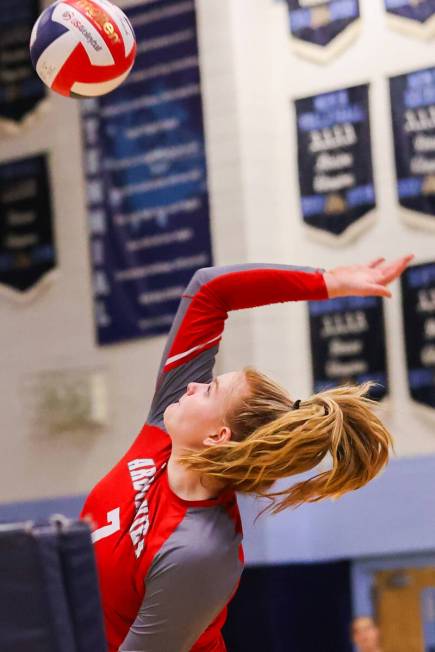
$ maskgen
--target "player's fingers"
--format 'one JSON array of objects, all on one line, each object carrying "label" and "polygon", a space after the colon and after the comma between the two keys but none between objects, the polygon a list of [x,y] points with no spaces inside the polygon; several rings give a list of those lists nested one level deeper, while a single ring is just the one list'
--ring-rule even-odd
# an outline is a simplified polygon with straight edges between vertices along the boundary
[{"label": "player's fingers", "polygon": [[372,269],[377,267],[384,262],[385,262],[385,257],[382,257],[375,259],[369,263],[369,267],[372,268]]},{"label": "player's fingers", "polygon": [[413,255],[407,255],[396,260],[391,263],[382,270],[383,276],[382,283],[390,283],[401,275],[406,268],[414,257]]},{"label": "player's fingers", "polygon": [[374,284],[370,285],[367,285],[365,289],[365,294],[368,296],[378,296],[388,298],[390,298],[392,295],[389,289],[383,285],[379,284]]},{"label": "player's fingers", "polygon": [[414,258],[415,257],[414,254],[410,254],[405,256],[404,256],[402,260],[402,264],[403,266],[402,271],[404,271],[412,261]]}]

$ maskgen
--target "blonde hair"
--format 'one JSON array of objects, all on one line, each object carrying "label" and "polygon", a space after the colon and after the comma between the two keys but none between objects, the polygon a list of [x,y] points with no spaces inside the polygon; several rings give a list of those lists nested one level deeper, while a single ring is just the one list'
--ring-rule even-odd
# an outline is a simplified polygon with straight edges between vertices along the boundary
[{"label": "blonde hair", "polygon": [[[298,409],[293,409],[294,404],[287,392],[277,383],[252,368],[246,368],[244,372],[249,391],[231,406],[224,421],[232,432],[232,439],[224,444],[208,447],[198,452],[188,453],[181,458],[182,463],[206,477],[220,480],[239,492],[271,498],[270,508],[274,514],[288,507],[340,496],[365,485],[378,474],[387,462],[392,441],[391,435],[373,411],[376,403],[367,397],[372,384],[368,382],[357,386],[343,386],[318,393],[301,402]],[[331,467],[279,491],[270,490],[276,480],[313,470],[329,454]]]}]

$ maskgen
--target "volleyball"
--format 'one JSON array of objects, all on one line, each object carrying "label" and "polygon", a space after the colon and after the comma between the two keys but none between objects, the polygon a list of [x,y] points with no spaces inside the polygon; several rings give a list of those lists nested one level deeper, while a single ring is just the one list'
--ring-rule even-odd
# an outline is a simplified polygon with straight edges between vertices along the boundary
[{"label": "volleyball", "polygon": [[33,65],[42,81],[51,89],[65,96],[74,97],[94,97],[109,93],[121,84],[127,77],[134,63],[136,52],[136,42],[133,29],[127,17],[121,9],[106,0],[59,0],[47,8],[40,16],[33,27],[30,43],[30,54]]}]

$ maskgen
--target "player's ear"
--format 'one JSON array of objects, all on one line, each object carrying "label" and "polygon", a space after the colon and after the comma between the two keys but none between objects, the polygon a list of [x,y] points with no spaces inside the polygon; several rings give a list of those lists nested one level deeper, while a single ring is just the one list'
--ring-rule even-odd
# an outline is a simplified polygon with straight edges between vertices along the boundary
[{"label": "player's ear", "polygon": [[232,433],[230,428],[226,426],[222,426],[213,434],[207,436],[203,441],[203,445],[208,446],[214,446],[224,444],[231,440]]}]

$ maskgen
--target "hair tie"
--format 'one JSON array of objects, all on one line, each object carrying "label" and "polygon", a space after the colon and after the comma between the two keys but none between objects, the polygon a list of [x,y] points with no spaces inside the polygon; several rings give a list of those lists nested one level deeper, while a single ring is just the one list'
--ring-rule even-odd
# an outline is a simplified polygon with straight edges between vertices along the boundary
[{"label": "hair tie", "polygon": [[292,410],[296,410],[300,408],[301,402],[301,400],[299,399],[295,401],[294,402],[292,406]]}]

